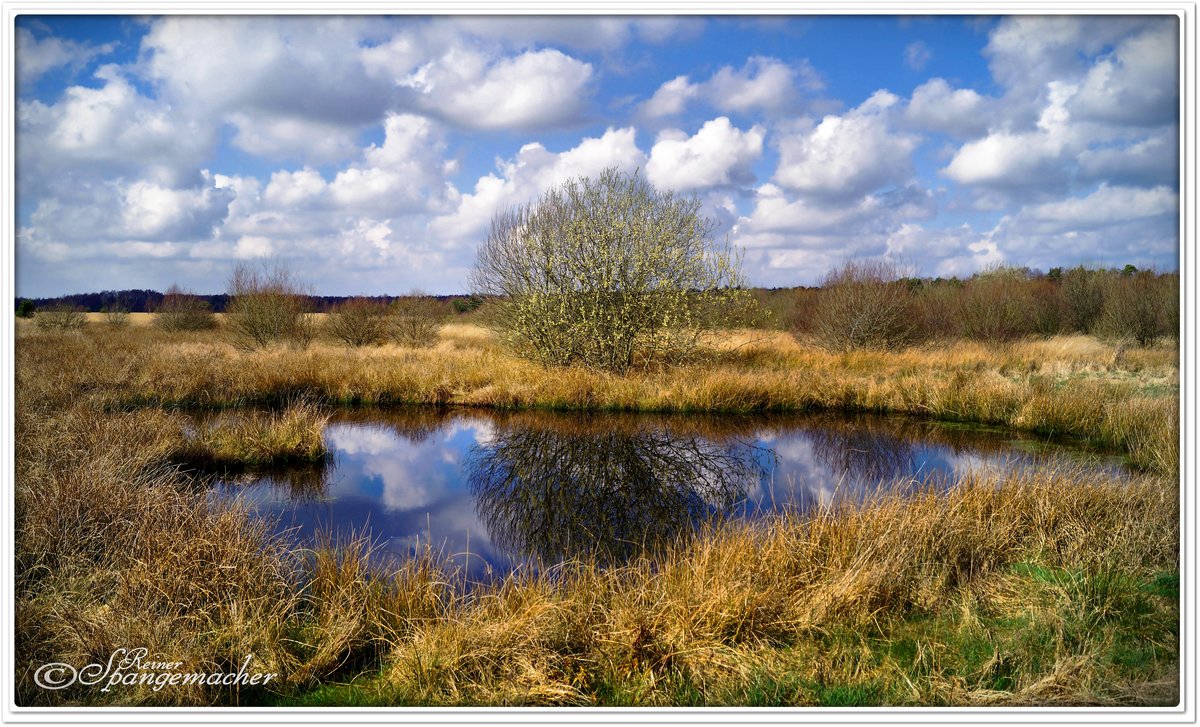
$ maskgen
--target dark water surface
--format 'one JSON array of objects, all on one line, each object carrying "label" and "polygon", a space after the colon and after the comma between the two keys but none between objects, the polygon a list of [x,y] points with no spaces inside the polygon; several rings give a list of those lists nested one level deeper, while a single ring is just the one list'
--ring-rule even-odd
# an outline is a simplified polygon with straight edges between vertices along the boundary
[{"label": "dark water surface", "polygon": [[803,510],[845,499],[858,503],[883,487],[950,487],[969,472],[1026,467],[1099,468],[1120,475],[1127,471],[1120,458],[1007,433],[881,416],[712,416],[530,412],[440,411],[427,409],[344,411],[328,424],[325,437],[334,455],[327,464],[248,474],[219,481],[213,494],[221,498],[242,498],[303,540],[320,530],[344,534],[366,530],[388,551],[403,556],[431,545],[463,567],[467,578],[480,579],[589,552],[604,562],[619,562],[646,546],[685,536],[702,520],[727,517],[753,518],[784,509]]}]

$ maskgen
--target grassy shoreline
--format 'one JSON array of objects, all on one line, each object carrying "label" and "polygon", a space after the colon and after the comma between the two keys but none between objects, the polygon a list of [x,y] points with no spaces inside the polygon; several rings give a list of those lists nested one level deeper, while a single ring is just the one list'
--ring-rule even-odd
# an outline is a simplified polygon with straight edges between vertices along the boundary
[{"label": "grassy shoreline", "polygon": [[[894,353],[828,354],[771,334],[749,334],[702,366],[621,377],[576,370],[548,372],[507,357],[479,328],[456,326],[431,351],[388,347],[351,351],[322,344],[303,350],[234,351],[215,334],[168,334],[148,329],[17,335],[17,693],[22,704],[580,704],[584,705],[1175,704],[1178,698],[1178,353],[1169,347],[1123,353],[1081,336],[996,347],[960,344]],[[285,449],[313,457],[313,424],[327,414],[317,405],[394,400],[447,405],[696,411],[851,409],[900,412],[1071,434],[1120,446],[1147,469],[1127,484],[1096,473],[976,475],[944,495],[881,496],[864,507],[712,528],[657,559],[604,570],[593,563],[570,563],[551,576],[517,576],[467,592],[437,552],[384,569],[375,564],[363,539],[296,548],[240,507],[214,507],[170,461],[186,446],[200,446],[207,457],[248,462]],[[133,644],[193,666],[224,667],[254,653],[256,668],[283,675],[272,689],[233,693],[213,689],[44,692],[31,684],[31,669],[51,661],[83,664]],[[285,410],[257,421],[256,435],[190,432],[166,406],[239,408],[254,403],[276,404]]]},{"label": "grassy shoreline", "polygon": [[1038,434],[1065,435],[1127,453],[1134,465],[1169,472],[1178,458],[1178,353],[1168,346],[1126,351],[1080,335],[989,347],[967,341],[891,352],[829,353],[773,332],[743,332],[701,365],[621,376],[581,369],[548,371],[505,354],[482,327],[448,326],[436,348],[414,349],[390,346],[353,349],[319,343],[304,350],[283,348],[247,353],[238,351],[214,334],[169,335],[146,329],[71,336],[24,336],[18,339],[18,362],[25,356],[96,361],[97,365],[59,373],[61,380],[37,379],[18,363],[18,391],[49,387],[48,396],[79,393],[114,409],[142,408],[225,409],[252,406],[283,407],[299,399],[327,406],[414,405],[690,413],[806,412],[831,411],[909,414],[944,421],[998,425]]}]

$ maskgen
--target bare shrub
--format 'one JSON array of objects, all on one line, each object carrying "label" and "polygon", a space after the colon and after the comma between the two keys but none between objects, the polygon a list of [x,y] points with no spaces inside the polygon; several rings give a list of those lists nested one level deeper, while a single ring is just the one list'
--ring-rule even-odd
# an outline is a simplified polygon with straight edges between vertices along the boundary
[{"label": "bare shrub", "polygon": [[214,327],[216,323],[211,307],[206,300],[173,284],[166,293],[156,312],[155,325],[164,330],[173,332],[203,330]]},{"label": "bare shrub", "polygon": [[959,318],[962,335],[971,339],[989,341],[1009,341],[1035,332],[1036,306],[1025,270],[1012,268],[999,268],[979,273],[965,283],[960,301]]},{"label": "bare shrub", "polygon": [[958,317],[963,284],[959,279],[943,280],[939,279],[922,284],[913,292],[913,323],[917,330],[917,339],[944,339],[959,336],[961,327]]},{"label": "bare shrub", "polygon": [[390,330],[392,339],[403,345],[415,347],[428,347],[436,342],[442,319],[437,303],[419,291],[414,291],[392,303],[391,310]]},{"label": "bare shrub", "polygon": [[34,317],[34,323],[40,329],[46,331],[68,331],[81,329],[86,324],[86,316],[82,308],[65,303],[58,303],[37,311]]},{"label": "bare shrub", "polygon": [[727,247],[713,243],[714,221],[700,214],[701,201],[658,190],[636,174],[626,175],[611,167],[594,178],[572,179],[545,192],[536,202],[495,214],[486,242],[480,247],[472,279],[475,294],[496,296],[494,316],[502,339],[519,354],[548,365],[580,365],[613,372],[684,360],[698,352],[705,332],[729,325],[723,314],[736,309],[739,316],[752,301],[742,282],[739,258]]},{"label": "bare shrub", "polygon": [[1163,312],[1163,317],[1161,331],[1164,336],[1178,338],[1180,333],[1180,277],[1177,272],[1160,275],[1158,280],[1159,290],[1159,296]]},{"label": "bare shrub", "polygon": [[1163,336],[1178,331],[1171,328],[1174,323],[1171,312],[1172,300],[1177,304],[1178,299],[1172,286],[1150,271],[1141,271],[1132,274],[1111,277],[1105,296],[1105,306],[1096,327],[1097,334],[1104,338],[1145,347],[1153,345]]},{"label": "bare shrub", "polygon": [[912,296],[906,283],[901,280],[897,266],[892,262],[880,260],[851,260],[829,273],[824,280],[813,318],[813,333],[818,343],[829,350],[842,351],[864,348],[894,349],[912,343],[915,332],[912,313]]},{"label": "bare shrub", "polygon": [[314,324],[308,292],[291,271],[282,263],[264,264],[261,269],[242,263],[235,267],[227,288],[230,299],[225,312],[228,329],[235,345],[244,349],[258,348],[282,342],[305,347],[313,338]]},{"label": "bare shrub", "polygon": [[326,330],[335,338],[350,346],[362,346],[378,344],[386,340],[390,333],[390,313],[388,305],[384,301],[358,297],[339,304],[330,311],[326,320]]},{"label": "bare shrub", "polygon": [[122,327],[128,324],[129,318],[129,308],[122,300],[119,299],[108,302],[101,310],[105,321],[109,326],[116,327]]},{"label": "bare shrub", "polygon": [[1067,329],[1084,333],[1090,333],[1103,311],[1106,273],[1102,271],[1089,270],[1081,266],[1065,271],[1062,275],[1060,287],[1063,307],[1064,325]]},{"label": "bare shrub", "polygon": [[1048,279],[1043,278],[1027,281],[1028,292],[1031,308],[1031,324],[1032,332],[1047,337],[1055,335],[1063,331],[1065,324],[1064,306],[1060,286]]}]

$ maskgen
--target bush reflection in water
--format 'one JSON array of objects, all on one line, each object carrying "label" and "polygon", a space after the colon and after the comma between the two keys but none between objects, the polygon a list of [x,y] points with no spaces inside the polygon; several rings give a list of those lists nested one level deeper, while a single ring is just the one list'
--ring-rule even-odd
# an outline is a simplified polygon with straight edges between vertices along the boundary
[{"label": "bush reflection in water", "polygon": [[593,555],[601,562],[622,561],[644,548],[661,545],[691,531],[695,523],[728,513],[767,472],[771,452],[731,437],[708,439],[695,432],[674,431],[659,420],[621,420],[608,416],[542,417],[516,418],[499,424],[492,442],[474,447],[467,465],[468,482],[480,516],[497,546],[551,563],[584,554]]},{"label": "bush reflection in water", "polygon": [[[605,563],[617,563],[645,549],[691,535],[697,523],[731,517],[755,517],[774,511],[863,502],[884,486],[891,488],[949,487],[969,469],[1068,466],[1097,466],[1096,455],[1030,439],[1016,440],[1011,432],[979,430],[897,417],[817,415],[734,416],[548,412],[460,412],[427,408],[347,411],[337,414],[325,436],[335,451],[334,461],[278,470],[226,473],[217,496],[244,494],[304,539],[321,530],[368,530],[394,553],[405,554],[430,544],[451,556],[461,556],[472,577],[501,573],[522,565],[549,565],[574,556],[592,556]],[[1099,466],[1120,471],[1121,465],[1101,462]]]}]

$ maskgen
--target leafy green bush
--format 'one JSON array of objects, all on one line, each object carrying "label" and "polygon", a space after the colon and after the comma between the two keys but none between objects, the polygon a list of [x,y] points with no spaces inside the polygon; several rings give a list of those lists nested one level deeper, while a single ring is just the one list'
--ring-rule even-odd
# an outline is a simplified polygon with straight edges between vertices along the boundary
[{"label": "leafy green bush", "polygon": [[484,300],[478,296],[473,295],[465,298],[457,298],[453,300],[451,304],[453,309],[456,314],[464,314],[476,310],[483,304]]}]

